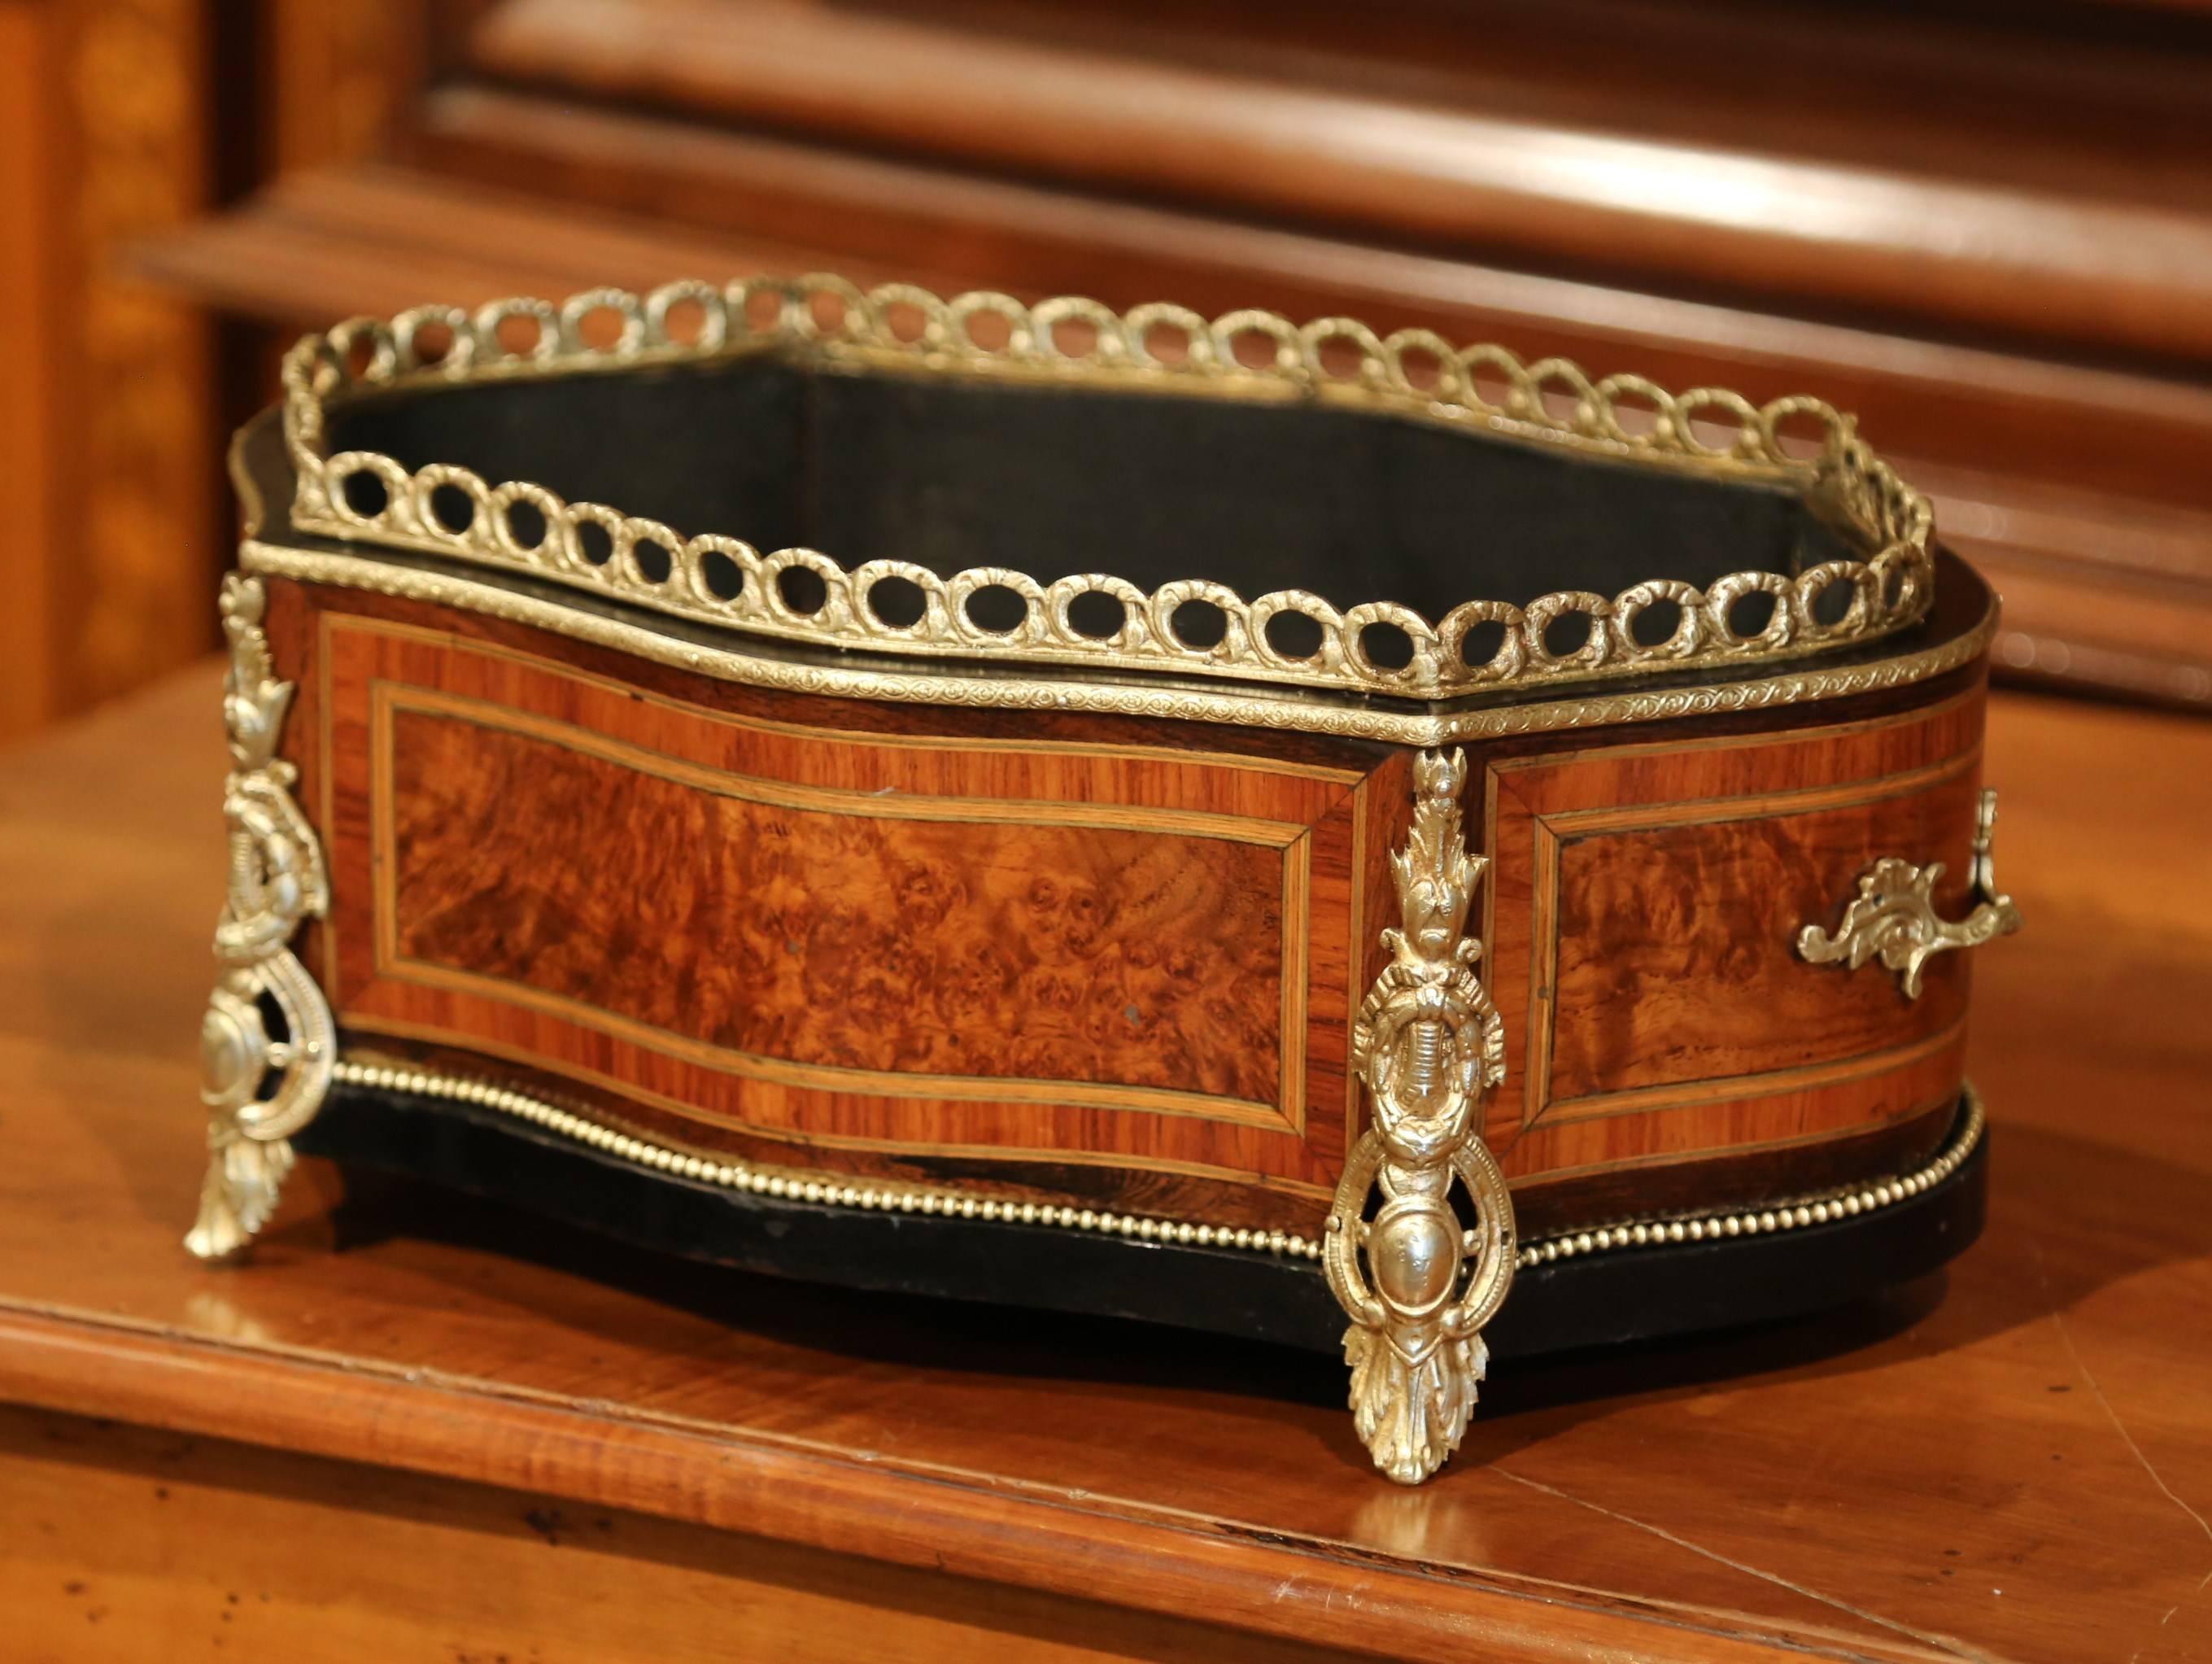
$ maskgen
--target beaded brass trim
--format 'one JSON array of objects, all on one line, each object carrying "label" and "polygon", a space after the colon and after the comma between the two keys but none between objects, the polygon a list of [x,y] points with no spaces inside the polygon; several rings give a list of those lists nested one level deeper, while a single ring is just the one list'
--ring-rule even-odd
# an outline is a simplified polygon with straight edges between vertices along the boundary
[{"label": "beaded brass trim", "polygon": [[[489,1109],[657,1171],[724,1189],[818,1204],[1071,1228],[1149,1241],[1249,1251],[1320,1262],[1323,1242],[1304,1235],[1036,1203],[1015,1203],[949,1188],[856,1184],[839,1174],[770,1171],[744,1161],[715,1161],[623,1133],[540,1097],[483,1080],[339,1059],[333,1077],[340,1084],[436,1098]],[[1514,1261],[1518,1270],[1595,1253],[1790,1231],[1876,1211],[1921,1194],[1952,1175],[1984,1137],[1987,1119],[1979,1094],[1968,1083],[1958,1126],[1943,1151],[1915,1172],[1863,1186],[1736,1211],[1694,1215],[1579,1230],[1522,1244]]]},{"label": "beaded brass trim", "polygon": [[486,582],[351,555],[302,550],[249,538],[240,545],[240,564],[245,570],[461,608],[622,651],[658,663],[735,683],[796,693],[970,708],[1053,710],[1216,722],[1433,747],[1462,741],[1761,710],[1868,693],[1928,680],[1972,662],[1984,654],[1998,625],[1994,604],[1972,630],[1933,648],[1863,664],[1796,669],[1771,677],[1680,688],[1618,692],[1500,708],[1406,713],[1301,698],[1285,691],[1193,689],[1017,674],[957,676],[798,662],[712,646]]},{"label": "beaded brass trim", "polygon": [[411,1070],[371,1066],[341,1061],[335,1076],[342,1083],[443,1098],[494,1110],[640,1165],[716,1187],[818,1204],[1066,1228],[1137,1239],[1212,1247],[1249,1249],[1307,1259],[1319,1258],[1320,1244],[1302,1235],[1157,1219],[1103,1210],[1008,1201],[937,1187],[857,1184],[831,1175],[767,1170],[744,1161],[717,1162],[615,1131],[589,1118],[528,1094],[483,1082]]},{"label": "beaded brass trim", "polygon": [[[1721,389],[1673,393],[1633,375],[1593,380],[1563,358],[1528,364],[1493,344],[1457,348],[1426,330],[1380,337],[1358,320],[1329,317],[1304,326],[1254,309],[1209,320],[1167,304],[1118,314],[1078,296],[1026,307],[1003,295],[975,292],[946,301],[908,284],[863,292],[842,278],[816,277],[669,284],[647,296],[600,288],[553,303],[510,298],[478,309],[418,307],[388,321],[358,318],[299,342],[284,361],[284,436],[296,473],[292,521],[303,532],[415,549],[529,574],[744,633],[903,655],[981,658],[1217,677],[1413,698],[1779,659],[1877,637],[1920,619],[1932,601],[1931,507],[1857,437],[1852,420],[1814,398],[1783,398],[1761,407]],[[367,391],[611,370],[759,354],[876,372],[1100,385],[1267,402],[1299,399],[1357,407],[1627,462],[1784,485],[1800,491],[1866,553],[1790,576],[1756,570],[1730,574],[1705,590],[1671,579],[1638,583],[1614,596],[1557,591],[1526,606],[1474,599],[1433,622],[1397,603],[1371,602],[1341,612],[1308,591],[1280,590],[1249,600],[1218,582],[1181,579],[1149,594],[1108,573],[1073,576],[1048,585],[1008,568],[976,568],[946,578],[911,562],[877,559],[852,570],[808,548],[763,553],[731,536],[686,533],[600,503],[568,503],[540,485],[491,481],[445,462],[410,472],[382,453],[327,451],[328,410]],[[874,610],[872,588],[887,579],[912,583],[925,600],[915,623],[893,624]],[[975,621],[968,604],[982,590],[1006,591],[1022,603],[1021,622],[1005,631]],[[1219,610],[1221,639],[1201,647],[1179,635],[1174,615],[1194,600]],[[1297,657],[1270,641],[1269,621],[1291,613],[1318,626],[1319,646]],[[1070,609],[1087,594],[1119,605],[1121,624],[1104,637],[1076,627]],[[792,606],[777,580],[795,567],[818,576],[825,599],[810,613]],[[1365,641],[1375,626],[1395,626],[1412,644],[1403,667],[1377,663]],[[1656,643],[1638,638],[1637,619],[1662,603],[1677,608],[1676,628]],[[1589,621],[1582,645],[1562,653],[1547,644],[1551,625],[1573,613]],[[1820,429],[1817,454],[1793,456],[1781,430],[1795,418]],[[1772,598],[1765,624],[1746,632],[1733,621],[1736,605],[1756,594]],[[1466,661],[1468,637],[1491,623],[1504,631],[1487,660]],[[357,475],[374,482],[382,501],[371,509],[349,502],[346,487]],[[465,523],[449,526],[433,504],[442,491],[467,503]],[[1004,344],[980,344],[972,326],[985,314],[998,318]],[[1165,361],[1152,348],[1161,331],[1182,336],[1184,355]],[[1849,600],[1833,620],[1820,618],[1821,598],[1840,584]],[[671,332],[670,315],[683,307],[698,313],[690,339]],[[530,508],[545,528],[532,543],[511,516]],[[586,326],[595,315],[608,319],[608,344],[591,345]],[[1238,356],[1247,338],[1271,349],[1257,365]],[[585,528],[605,534],[607,554],[594,560]],[[1088,335],[1080,353],[1062,345],[1063,328]],[[1623,419],[1631,405],[1648,407],[1648,427]],[[502,338],[517,326],[532,332],[526,348]],[[434,359],[426,344],[433,329],[447,338]]]},{"label": "beaded brass trim", "polygon": [[1986,1129],[1986,1107],[1970,1082],[1962,1092],[1963,1111],[1951,1140],[1936,1157],[1911,1173],[1890,1179],[1735,1212],[1681,1216],[1658,1221],[1622,1223],[1560,1234],[1524,1246],[1517,1261],[1521,1269],[1593,1253],[1764,1234],[1820,1226],[1876,1211],[1923,1193],[1951,1177],[1980,1143]]}]

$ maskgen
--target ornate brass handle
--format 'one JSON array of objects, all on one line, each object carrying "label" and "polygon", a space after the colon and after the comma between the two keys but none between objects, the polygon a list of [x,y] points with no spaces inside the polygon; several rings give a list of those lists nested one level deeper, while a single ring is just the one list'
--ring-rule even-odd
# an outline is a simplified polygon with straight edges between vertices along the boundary
[{"label": "ornate brass handle", "polygon": [[1972,889],[1979,902],[1969,914],[1956,922],[1942,921],[1935,911],[1931,892],[1946,869],[1941,862],[1923,869],[1899,856],[1884,856],[1857,880],[1857,896],[1848,905],[1838,929],[1832,935],[1813,923],[1805,924],[1796,937],[1800,956],[1814,964],[1842,963],[1855,971],[1875,957],[1898,977],[1905,998],[1917,998],[1926,961],[1940,951],[1978,946],[2020,930],[2023,919],[2011,899],[1995,888],[1992,848],[1997,792],[1990,788],[1981,794],[1973,850]]}]

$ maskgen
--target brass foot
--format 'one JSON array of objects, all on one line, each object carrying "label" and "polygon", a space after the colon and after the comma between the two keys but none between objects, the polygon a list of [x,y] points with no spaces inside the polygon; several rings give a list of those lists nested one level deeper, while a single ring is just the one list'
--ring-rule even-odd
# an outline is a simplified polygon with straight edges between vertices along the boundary
[{"label": "brass foot", "polygon": [[1487,861],[1465,850],[1458,799],[1468,773],[1462,753],[1417,758],[1415,817],[1406,850],[1392,856],[1404,928],[1382,932],[1393,956],[1364,1000],[1352,1036],[1352,1066],[1369,1089],[1374,1123],[1356,1146],[1339,1184],[1322,1251],[1330,1285],[1352,1321],[1344,1338],[1356,1427],[1381,1471],[1400,1484],[1419,1484],[1443,1465],[1463,1438],[1487,1363],[1480,1330],[1504,1302],[1518,1252],[1510,1198],[1501,1171],[1480,1136],[1480,1112],[1486,1094],[1504,1077],[1503,1027],[1475,972],[1482,944],[1464,934],[1466,916]]},{"label": "brass foot", "polygon": [[234,765],[224,791],[231,854],[226,903],[216,931],[215,949],[222,966],[202,1027],[203,1100],[210,1111],[210,1156],[197,1222],[185,1242],[202,1259],[228,1259],[242,1251],[270,1216],[294,1157],[288,1138],[312,1118],[326,1095],[335,1060],[336,1034],[328,1005],[317,984],[286,945],[305,917],[322,915],[327,905],[327,882],[319,842],[290,791],[296,771],[274,753],[294,689],[274,677],[262,621],[266,597],[259,580],[233,574],[225,580],[221,606],[231,658],[223,706]]}]

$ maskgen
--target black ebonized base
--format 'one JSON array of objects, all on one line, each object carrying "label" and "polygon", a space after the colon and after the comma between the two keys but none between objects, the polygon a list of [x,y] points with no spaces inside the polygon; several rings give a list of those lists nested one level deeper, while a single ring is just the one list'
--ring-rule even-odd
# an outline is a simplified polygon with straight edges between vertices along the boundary
[{"label": "black ebonized base", "polygon": [[[645,1170],[485,1109],[379,1088],[335,1086],[323,1112],[296,1141],[306,1153],[417,1177],[606,1233],[635,1246],[749,1271],[848,1286],[1162,1323],[1333,1352],[1346,1325],[1317,1265],[1239,1250],[1188,1248],[1038,1226],[862,1210],[774,1199]],[[1523,1356],[1815,1313],[1936,1270],[1980,1235],[1989,1142],[1985,1137],[1942,1185],[1873,1214],[1775,1234],[1606,1253],[1524,1269],[1485,1335],[1497,1356]]]},{"label": "black ebonized base", "polygon": [[[405,1093],[338,1085],[318,1118],[295,1141],[304,1152],[417,1177],[586,1226],[640,1246],[745,1270],[853,1287],[1150,1321],[1330,1351],[1340,1346],[1345,1321],[1316,1263],[1241,1251],[1164,1245],[1054,1228],[871,1211],[771,1198],[650,1172],[488,1110]],[[1527,1356],[1750,1323],[1823,1310],[1933,1271],[1971,1245],[1984,1225],[1987,1135],[1948,1179],[1918,1196],[1855,1218],[1770,1235],[1616,1251],[1522,1270],[1504,1309],[1484,1332],[1493,1355]]]}]

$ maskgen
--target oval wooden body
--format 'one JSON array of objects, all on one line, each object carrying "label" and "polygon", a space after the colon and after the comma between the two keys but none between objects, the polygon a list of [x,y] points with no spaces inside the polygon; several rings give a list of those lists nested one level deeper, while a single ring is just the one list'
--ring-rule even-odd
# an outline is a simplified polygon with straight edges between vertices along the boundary
[{"label": "oval wooden body", "polygon": [[[809,1171],[956,1184],[989,1194],[1287,1231],[1316,1229],[1360,1119],[1346,1029],[1395,913],[1388,862],[1409,819],[1408,749],[1188,724],[952,710],[786,697],[679,671],[462,609],[276,579],[269,618],[280,672],[300,685],[286,747],[327,844],[333,903],[309,944],[349,1048],[539,1082],[659,1142]],[[1507,1027],[1510,1071],[1485,1124],[1528,1235],[1685,1210],[1747,1205],[1911,1168],[1943,1139],[1960,1089],[1970,954],[1937,956],[1916,1001],[1887,972],[1808,964],[1794,947],[1803,924],[1833,928],[1858,875],[1885,853],[1946,863],[1939,910],[1965,911],[1980,770],[1983,679],[1978,666],[1875,698],[1728,717],[1469,744],[1468,842],[1492,862],[1480,901],[1486,982]]]},{"label": "oval wooden body", "polygon": [[[1912,544],[1853,567],[1829,508],[1729,473],[1528,461],[1389,417],[1113,393],[1097,411],[1059,389],[846,380],[764,360],[757,381],[523,378],[534,405],[489,386],[340,405],[319,451],[320,409],[245,436],[239,473],[258,510],[241,562],[263,583],[271,675],[293,686],[281,751],[327,868],[329,905],[295,939],[335,1020],[341,1093],[307,1144],[346,1151],[349,1100],[379,1090],[416,1111],[535,1104],[533,1125],[680,1180],[776,1174],[775,1198],[863,1210],[926,1191],[936,1216],[1109,1228],[1171,1245],[1290,1246],[1298,1302],[1322,1295],[1311,1261],[1366,1116],[1352,1029],[1402,917],[1392,864],[1414,824],[1414,757],[1426,745],[1464,751],[1463,839],[1486,863],[1466,927],[1504,1034],[1506,1075],[1480,1110],[1522,1244],[1779,1207],[1782,1228],[1819,1222],[1800,1204],[1874,1191],[1934,1161],[1960,1132],[1969,954],[1936,954],[1913,997],[1890,969],[1809,961],[1800,933],[1832,930],[1877,861],[1942,865],[1936,917],[1972,907],[1985,667],[1994,600],[1964,564]],[[1673,550],[1659,585],[1528,601],[1524,678],[1422,661],[1418,618],[1332,609],[1313,594],[1343,546],[1323,466],[1338,449],[1406,494],[1381,553],[1361,552],[1344,583],[1373,586],[1407,558],[1438,617],[1459,581],[1419,551],[1470,506],[1582,517],[1556,556],[1589,582],[1629,582],[1639,543],[1600,548],[1612,515]],[[1152,643],[1124,612],[1121,659],[1060,636],[1042,584],[994,565],[941,579],[881,552],[943,536],[997,551],[1067,524],[1064,569],[1147,522],[1133,468],[1247,442],[1286,452],[1293,482],[1157,527],[1153,560],[1210,549],[1224,506],[1291,498],[1273,574],[1257,543],[1220,552],[1215,576],[1285,586],[1261,604],[1149,572]],[[626,458],[675,514],[713,515],[748,490],[760,512],[837,521],[856,544],[852,578],[817,556],[743,557],[755,586],[799,566],[831,586],[817,616],[754,602],[764,635],[718,626],[704,557],[665,524],[489,485],[540,441],[568,459],[570,495]],[[893,1272],[730,1247],[709,1215],[679,1230],[579,1168],[521,1199],[710,1257],[907,1286]],[[1361,617],[1406,618],[1429,698],[1382,697],[1390,672],[1329,646],[1279,688],[1261,638],[1286,598],[1362,642]],[[404,1120],[361,1124],[355,1153],[484,1188],[518,1190],[489,1145],[473,1156]],[[687,422],[754,420],[732,485],[654,472]],[[1779,654],[1734,622],[1734,585],[1788,608],[1808,646]],[[911,655],[884,647],[878,586],[901,572],[921,600]],[[1002,509],[969,469],[996,434],[1023,477],[1060,457]],[[964,611],[980,586],[1014,598],[1008,672]],[[1835,490],[1885,492],[1881,536],[1917,501],[1850,450]],[[566,526],[562,570],[514,545],[516,501]],[[856,508],[813,472],[850,451],[890,482]],[[944,1287],[1027,1299],[995,1246]],[[1211,657],[1182,641],[1182,596],[1216,606],[1230,634]],[[1683,594],[1674,661],[1629,621]],[[1550,644],[1555,605],[1617,634],[1583,649]],[[1901,1274],[1942,1256],[1941,1222],[1879,1263]],[[1524,594],[1559,575],[1524,550],[1491,576]],[[1860,611],[1815,615],[1824,581]],[[611,552],[587,567],[581,532],[597,525]],[[381,505],[345,496],[380,467]]]}]

